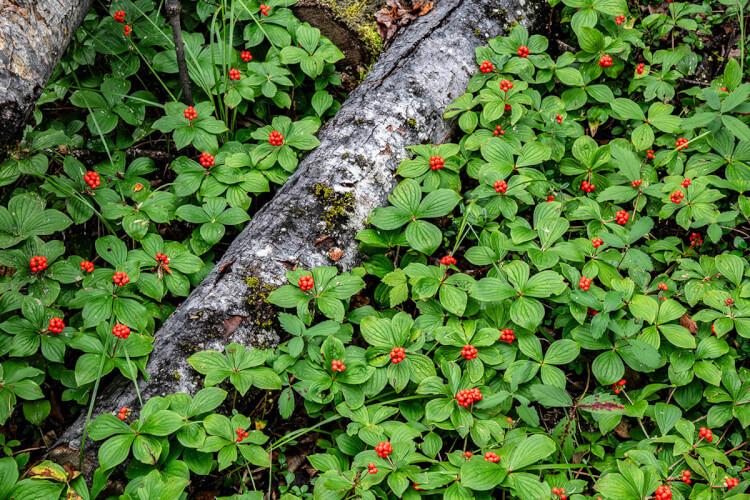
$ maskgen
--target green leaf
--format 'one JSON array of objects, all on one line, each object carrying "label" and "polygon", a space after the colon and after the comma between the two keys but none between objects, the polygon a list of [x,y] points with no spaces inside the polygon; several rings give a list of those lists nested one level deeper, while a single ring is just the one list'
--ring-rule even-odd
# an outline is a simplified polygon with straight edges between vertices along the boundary
[{"label": "green leaf", "polygon": [[654,407],[654,419],[658,426],[662,436],[666,436],[681,418],[682,414],[681,410],[676,406],[663,403],[656,403]]},{"label": "green leaf", "polygon": [[465,487],[475,491],[487,491],[491,490],[500,484],[504,480],[507,475],[507,471],[499,464],[486,461],[479,457],[475,457],[466,461],[461,465],[461,484]]}]

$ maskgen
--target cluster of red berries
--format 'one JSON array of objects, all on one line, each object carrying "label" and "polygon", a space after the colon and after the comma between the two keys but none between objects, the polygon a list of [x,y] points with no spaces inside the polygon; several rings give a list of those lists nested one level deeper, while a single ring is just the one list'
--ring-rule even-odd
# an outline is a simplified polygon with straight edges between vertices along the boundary
[{"label": "cluster of red berries", "polygon": [[510,103],[506,103],[504,107],[504,108],[506,111],[510,111],[512,108],[511,104]]},{"label": "cluster of red berries", "polygon": [[730,298],[727,298],[725,304],[726,306],[730,306],[734,305],[734,299]]},{"label": "cluster of red berries", "polygon": [[126,419],[129,413],[129,409],[126,407],[122,407],[119,411],[118,418],[123,421]]},{"label": "cluster of red berries", "polygon": [[457,260],[453,257],[449,255],[445,255],[447,256],[442,257],[440,261],[440,264],[445,266],[457,264]]},{"label": "cluster of red berries", "polygon": [[551,202],[555,200],[554,195],[549,195],[546,201],[549,202]]},{"label": "cluster of red berries", "polygon": [[121,286],[125,286],[130,281],[128,276],[126,272],[116,271],[113,277],[113,280],[116,285]]},{"label": "cluster of red berries", "polygon": [[682,181],[681,185],[686,188],[691,184],[691,180],[690,178],[686,178]]},{"label": "cluster of red berries", "polygon": [[553,495],[555,495],[559,496],[560,500],[565,500],[567,499],[567,495],[565,494],[565,490],[566,489],[562,488],[553,487],[552,490]]},{"label": "cluster of red berries", "polygon": [[462,348],[461,352],[461,356],[463,356],[466,360],[470,360],[476,358],[478,352],[476,348],[472,345],[467,344]]},{"label": "cluster of red berries", "polygon": [[237,80],[241,79],[240,71],[237,69],[233,68],[228,71],[230,80]]},{"label": "cluster of red berries", "polygon": [[331,370],[335,372],[336,371],[342,372],[345,371],[346,367],[342,361],[338,360],[332,360],[331,363]]},{"label": "cluster of red berries", "polygon": [[378,469],[376,468],[374,463],[369,463],[368,466],[368,473],[371,474],[376,474],[378,473]]},{"label": "cluster of red berries", "polygon": [[609,67],[612,65],[613,61],[610,55],[606,54],[601,57],[599,61],[599,65],[604,68]]},{"label": "cluster of red berries", "polygon": [[588,291],[589,290],[592,283],[592,279],[582,276],[579,281],[579,287],[583,289],[584,291]]},{"label": "cluster of red berries", "polygon": [[378,456],[382,458],[387,458],[392,451],[392,447],[391,443],[386,441],[387,442],[379,442],[375,448],[375,452],[376,450]]},{"label": "cluster of red berries", "polygon": [[655,500],[670,500],[672,497],[672,492],[669,486],[663,485],[656,488],[655,494]]},{"label": "cluster of red berries", "polygon": [[301,277],[298,282],[298,285],[302,291],[307,291],[312,289],[314,284],[314,280],[312,276],[311,275],[307,275]]},{"label": "cluster of red berries", "polygon": [[514,330],[507,328],[501,332],[499,339],[500,341],[504,341],[508,343],[512,343],[515,339]]},{"label": "cluster of red berries", "polygon": [[282,134],[280,132],[276,131],[272,131],[269,135],[268,141],[270,145],[277,146],[281,146],[283,143],[284,138]]},{"label": "cluster of red berries", "polygon": [[530,53],[530,51],[528,47],[523,45],[519,47],[517,51],[517,55],[523,58],[527,58]]},{"label": "cluster of red berries", "polygon": [[559,125],[560,124],[561,124],[563,120],[563,116],[558,113],[556,113],[556,117],[555,118]]},{"label": "cluster of red berries", "polygon": [[124,340],[128,338],[131,332],[129,327],[121,323],[117,323],[112,330],[113,335],[119,338]]},{"label": "cluster of red berries", "polygon": [[49,324],[48,329],[50,332],[58,334],[62,332],[65,327],[65,325],[62,319],[58,317],[54,317],[49,320]]},{"label": "cluster of red berries", "polygon": [[486,452],[484,456],[484,460],[490,462],[496,463],[499,462],[500,458],[495,452]]},{"label": "cluster of red berries", "polygon": [[699,428],[699,438],[705,438],[707,442],[712,442],[713,440],[712,432],[711,430],[704,427]]},{"label": "cluster of red berries", "polygon": [[439,170],[444,168],[445,161],[442,157],[438,156],[431,156],[429,162],[429,163],[431,170]]},{"label": "cluster of red berries", "polygon": [[501,125],[498,125],[493,133],[496,136],[500,135],[504,135],[505,131],[503,130]]},{"label": "cluster of red berries", "polygon": [[677,203],[677,204],[681,203],[681,202],[685,195],[683,194],[681,190],[676,190],[675,192],[670,195],[670,198],[673,203]]},{"label": "cluster of red berries", "polygon": [[690,479],[691,475],[691,471],[687,470],[683,470],[681,480],[686,484],[691,484],[692,480]]},{"label": "cluster of red berries", "polygon": [[248,62],[252,60],[254,58],[253,57],[249,51],[242,51],[240,56],[243,61]]},{"label": "cluster of red berries", "polygon": [[642,184],[642,179],[638,179],[633,181],[632,182],[631,184],[633,188],[636,188]]},{"label": "cluster of red berries", "polygon": [[82,261],[80,264],[80,269],[85,272],[89,273],[93,272],[94,268],[94,264],[92,262],[88,261]]},{"label": "cluster of red berries", "polygon": [[662,291],[667,291],[668,289],[668,287],[666,283],[659,283],[658,285],[658,289]]},{"label": "cluster of red berries", "polygon": [[728,91],[726,87],[720,87],[718,90],[725,92],[729,92]]},{"label": "cluster of red berries", "polygon": [[628,212],[624,210],[619,210],[615,215],[617,224],[620,225],[626,225],[629,220],[630,216]]},{"label": "cluster of red berries", "polygon": [[689,239],[690,241],[690,245],[691,247],[698,246],[704,243],[703,242],[703,241],[700,234],[698,233],[692,232]]},{"label": "cluster of red berries", "polygon": [[455,398],[460,406],[467,408],[476,401],[480,401],[483,397],[479,389],[476,388],[472,389],[466,389],[459,391]]},{"label": "cluster of red berries", "polygon": [[485,60],[480,64],[479,68],[482,73],[488,73],[492,72],[494,68],[493,64],[489,61]]},{"label": "cluster of red berries", "polygon": [[645,63],[641,63],[637,65],[636,70],[638,74],[643,74],[643,73],[645,69]]},{"label": "cluster of red berries", "polygon": [[406,358],[405,351],[404,347],[395,347],[390,351],[391,362],[394,364],[398,364]]},{"label": "cluster of red berries", "polygon": [[197,118],[198,116],[197,111],[192,107],[194,106],[190,106],[184,110],[184,117],[189,120],[193,120]]},{"label": "cluster of red berries", "polygon": [[682,137],[680,137],[675,143],[676,150],[685,149],[688,147],[688,140]]},{"label": "cluster of red berries", "polygon": [[495,188],[496,193],[504,193],[507,191],[508,185],[506,181],[502,180],[498,180],[493,184],[494,190]]},{"label": "cluster of red berries", "polygon": [[129,25],[125,25],[124,28],[124,35],[126,36],[130,36],[131,32],[131,28]]},{"label": "cluster of red berries", "polygon": [[155,259],[157,262],[161,262],[164,264],[169,264],[170,260],[165,253],[156,253]]},{"label": "cluster of red berries", "polygon": [[97,187],[101,185],[100,177],[97,172],[91,171],[87,171],[83,177],[84,181],[88,184],[91,189],[95,189]]},{"label": "cluster of red berries", "polygon": [[115,20],[119,23],[123,23],[125,19],[125,11],[116,11],[113,16]]},{"label": "cluster of red berries", "polygon": [[[715,325],[712,324],[711,327],[711,333],[715,335],[716,335],[715,329]],[[718,335],[717,336],[718,338]]]},{"label": "cluster of red berries", "polygon": [[587,316],[595,316],[600,312],[590,307],[587,307]]},{"label": "cluster of red berries", "polygon": [[42,256],[33,256],[30,260],[30,271],[34,273],[43,270],[47,268],[47,258]]},{"label": "cluster of red berries", "polygon": [[264,16],[268,16],[270,12],[270,7],[263,4],[262,3],[259,7],[260,11]]},{"label": "cluster of red berries", "polygon": [[726,478],[724,482],[724,486],[728,488],[728,490],[732,490],[731,489],[739,484],[739,479],[737,478]]},{"label": "cluster of red berries", "polygon": [[594,248],[597,248],[603,245],[603,240],[600,238],[596,238],[592,239],[592,241]]},{"label": "cluster of red berries", "polygon": [[237,439],[238,442],[242,442],[244,438],[249,437],[249,432],[246,431],[240,428],[236,429]]},{"label": "cluster of red berries", "polygon": [[614,383],[612,387],[615,394],[619,394],[624,386],[626,385],[626,381],[625,379],[621,379],[621,380],[615,383]]},{"label": "cluster of red berries", "polygon": [[205,152],[202,152],[199,159],[199,163],[205,168],[207,168],[211,167],[215,165],[215,157],[209,153]]},{"label": "cluster of red berries", "polygon": [[583,181],[581,184],[581,190],[582,190],[587,193],[592,193],[595,189],[595,185],[591,184],[587,181]]},{"label": "cluster of red berries", "polygon": [[462,456],[464,458],[469,459],[474,455],[471,452],[467,451],[465,451]]},{"label": "cluster of red berries", "polygon": [[622,15],[615,17],[615,22],[619,25],[620,25],[624,24],[626,20],[626,16]]},{"label": "cluster of red berries", "polygon": [[505,92],[507,92],[513,88],[513,83],[507,79],[503,79],[500,83],[500,89],[504,91]]},{"label": "cluster of red berries", "polygon": [[654,159],[655,157],[655,151],[653,150],[646,150],[648,160],[649,159]]}]

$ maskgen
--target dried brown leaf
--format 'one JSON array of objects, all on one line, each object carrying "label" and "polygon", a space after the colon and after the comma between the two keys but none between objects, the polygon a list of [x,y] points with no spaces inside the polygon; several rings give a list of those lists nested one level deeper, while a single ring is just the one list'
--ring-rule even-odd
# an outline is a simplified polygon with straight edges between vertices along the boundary
[{"label": "dried brown leaf", "polygon": [[680,325],[687,329],[692,335],[697,335],[697,323],[692,320],[690,314],[686,313],[680,317]]}]

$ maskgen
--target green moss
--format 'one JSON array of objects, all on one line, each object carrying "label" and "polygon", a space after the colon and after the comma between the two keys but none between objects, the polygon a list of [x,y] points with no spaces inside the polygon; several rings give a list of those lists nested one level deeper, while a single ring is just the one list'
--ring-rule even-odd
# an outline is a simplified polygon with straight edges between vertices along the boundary
[{"label": "green moss", "polygon": [[475,35],[480,36],[481,36],[481,30],[477,29],[474,29],[473,32]]},{"label": "green moss", "polygon": [[376,25],[369,11],[368,0],[329,0],[328,2],[335,16],[353,30],[357,32],[367,51],[375,58],[383,51],[383,42],[377,31]]},{"label": "green moss", "polygon": [[416,119],[412,118],[411,117],[408,121],[407,119],[407,125],[411,128],[416,130],[417,126],[418,123]]},{"label": "green moss", "polygon": [[348,214],[354,206],[354,196],[351,192],[341,193],[337,192],[332,188],[320,183],[314,184],[314,193],[321,201],[325,207],[325,213],[323,218],[329,230],[333,229],[336,225],[343,222],[348,218]]},{"label": "green moss", "polygon": [[268,300],[268,295],[276,288],[266,283],[262,283],[260,279],[254,276],[247,276],[244,280],[251,292],[245,297],[247,302],[251,306],[250,311],[253,315],[245,321],[249,321],[256,326],[262,328],[270,328],[274,323],[276,317],[274,309]]}]

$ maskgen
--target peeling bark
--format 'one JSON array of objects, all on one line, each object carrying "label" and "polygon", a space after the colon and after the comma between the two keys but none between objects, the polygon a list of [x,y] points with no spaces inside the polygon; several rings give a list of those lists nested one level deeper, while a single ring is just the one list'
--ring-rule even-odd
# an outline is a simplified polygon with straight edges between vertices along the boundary
[{"label": "peeling bark", "polygon": [[69,42],[91,6],[93,0],[0,0],[0,145],[18,139],[39,98]]},{"label": "peeling bark", "polygon": [[[285,283],[285,271],[295,266],[306,268],[335,265],[347,270],[360,263],[355,235],[363,228],[372,209],[384,205],[396,181],[394,177],[407,145],[440,141],[450,133],[453,126],[442,119],[444,108],[463,93],[476,67],[474,49],[500,33],[516,18],[531,28],[536,21],[544,23],[544,0],[529,5],[525,0],[438,0],[434,10],[403,30],[331,121],[319,132],[321,146],[309,154],[300,164],[296,172],[237,237],[215,268],[156,334],[155,349],[147,366],[151,380],[139,382],[143,400],[176,392],[193,393],[202,387],[202,379],[185,360],[198,349],[220,349],[231,341],[260,348],[273,347],[280,339],[274,327],[275,310],[265,301],[270,290]],[[97,402],[95,415],[125,406],[138,406],[131,382],[121,378],[106,387]],[[60,439],[58,449],[79,448],[85,416],[81,416]]]}]

